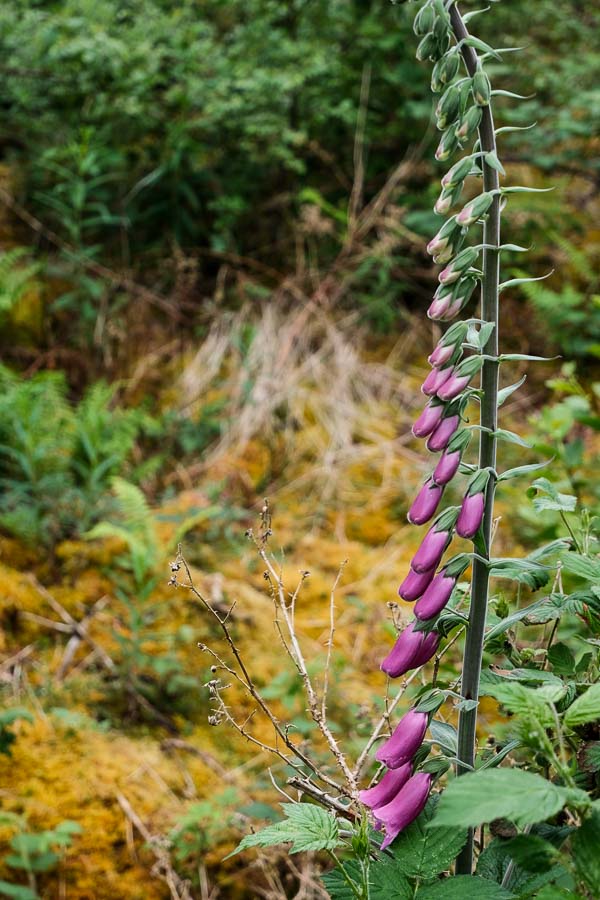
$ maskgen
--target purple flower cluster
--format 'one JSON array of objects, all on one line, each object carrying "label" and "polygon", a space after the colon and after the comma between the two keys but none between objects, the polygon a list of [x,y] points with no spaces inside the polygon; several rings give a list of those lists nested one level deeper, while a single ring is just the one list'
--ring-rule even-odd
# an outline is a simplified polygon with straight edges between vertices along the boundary
[{"label": "purple flower cluster", "polygon": [[372,810],[378,828],[385,828],[385,836],[381,846],[383,850],[395,839],[397,835],[419,815],[426,803],[432,784],[433,776],[428,773],[413,771],[413,758],[420,747],[428,726],[428,714],[411,710],[401,719],[393,733],[377,751],[376,758],[387,766],[388,770],[376,786],[359,793],[360,801]]}]

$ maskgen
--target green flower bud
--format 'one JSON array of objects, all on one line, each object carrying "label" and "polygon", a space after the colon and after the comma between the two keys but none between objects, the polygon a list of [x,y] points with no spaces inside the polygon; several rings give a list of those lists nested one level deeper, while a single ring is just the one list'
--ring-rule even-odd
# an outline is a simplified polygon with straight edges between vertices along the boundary
[{"label": "green flower bud", "polygon": [[435,21],[435,13],[433,7],[428,3],[418,11],[415,17],[413,27],[414,33],[419,36],[425,35],[432,31]]},{"label": "green flower bud", "polygon": [[421,40],[417,48],[416,57],[419,61],[423,61],[429,58],[437,58],[438,54],[438,42],[432,33],[428,33]]},{"label": "green flower bud", "polygon": [[445,162],[459,146],[459,141],[456,135],[455,129],[450,128],[443,134],[435,154],[436,161]]},{"label": "green flower bud", "polygon": [[461,184],[470,173],[473,166],[473,161],[468,157],[466,157],[456,163],[441,180],[442,187],[446,189],[451,189]]},{"label": "green flower bud", "polygon": [[432,73],[431,86],[432,91],[437,92],[441,91],[444,86],[448,84],[454,79],[458,72],[460,63],[460,58],[457,50],[453,48],[440,60],[435,65]]},{"label": "green flower bud", "polygon": [[448,124],[454,121],[458,116],[461,108],[462,94],[460,87],[455,85],[450,85],[446,90],[440,99],[436,108],[437,126],[440,130],[444,130]]},{"label": "green flower bud", "polygon": [[477,106],[474,106],[469,109],[460,122],[458,127],[455,132],[458,141],[463,141],[468,139],[478,127],[481,121],[482,115],[481,107]]},{"label": "green flower bud", "polygon": [[472,79],[472,90],[475,101],[478,106],[486,106],[489,104],[491,96],[491,86],[488,78],[484,71],[479,68]]}]

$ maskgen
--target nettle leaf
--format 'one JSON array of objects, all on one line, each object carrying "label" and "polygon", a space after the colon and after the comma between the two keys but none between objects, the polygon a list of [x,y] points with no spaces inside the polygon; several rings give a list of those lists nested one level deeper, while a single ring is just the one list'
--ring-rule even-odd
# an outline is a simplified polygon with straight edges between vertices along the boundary
[{"label": "nettle leaf", "polygon": [[437,814],[429,827],[475,827],[499,818],[507,818],[518,826],[536,823],[551,817],[561,810],[573,792],[553,784],[539,775],[518,769],[498,768],[464,774],[450,783],[442,795]]},{"label": "nettle leaf", "polygon": [[510,579],[526,585],[534,591],[548,583],[550,577],[548,569],[540,563],[527,559],[507,558],[505,559],[495,559],[491,561],[489,571],[491,577]]},{"label": "nettle leaf", "polygon": [[558,701],[564,693],[565,689],[563,685],[546,685],[537,689],[529,688],[519,683],[506,683],[487,686],[485,693],[492,696],[505,706],[508,710],[529,720],[534,719],[544,727],[551,727],[554,722],[554,718],[550,703]]},{"label": "nettle leaf", "polygon": [[575,894],[568,890],[560,888],[555,885],[545,885],[536,895],[536,900],[582,900],[581,895]]},{"label": "nettle leaf", "polygon": [[499,884],[479,876],[458,875],[419,890],[416,896],[417,900],[509,900],[516,896]]},{"label": "nettle leaf", "polygon": [[[548,510],[552,511],[571,512],[575,510],[577,502],[577,498],[573,495],[564,494],[559,492],[554,484],[545,478],[540,478],[535,480],[527,492],[529,497],[533,499],[533,505],[535,510],[539,512]],[[537,496],[540,493],[545,496]]]},{"label": "nettle leaf", "polygon": [[564,569],[568,572],[582,578],[595,582],[600,581],[600,560],[596,558],[588,557],[572,552],[570,553],[564,553],[561,557]]},{"label": "nettle leaf", "polygon": [[287,819],[283,821],[267,826],[256,833],[245,836],[237,847],[229,856],[234,855],[250,847],[264,847],[284,843],[291,843],[290,854],[306,851],[332,850],[340,844],[338,822],[332,815],[319,807],[308,803],[281,804]]},{"label": "nettle leaf", "polygon": [[551,646],[548,650],[548,659],[552,666],[554,673],[561,675],[571,675],[575,671],[576,661],[574,656],[570,649],[566,644],[560,642]]},{"label": "nettle leaf", "polygon": [[585,600],[580,596],[576,595],[551,594],[543,599],[539,605],[533,603],[528,609],[525,624],[535,625],[544,624],[548,622],[559,618],[565,614],[579,614],[583,612]]},{"label": "nettle leaf", "polygon": [[523,869],[528,872],[535,873],[545,872],[551,869],[557,862],[558,851],[552,844],[537,835],[527,834],[521,834],[506,842],[505,847],[511,858]]},{"label": "nettle leaf", "polygon": [[431,797],[421,815],[390,845],[398,868],[408,878],[430,879],[449,868],[452,862],[466,842],[467,832],[455,822],[434,828],[429,827],[434,823],[438,803],[436,797]]},{"label": "nettle leaf", "polygon": [[369,900],[412,900],[415,891],[404,875],[396,861],[384,856],[380,861],[371,864],[369,872]]},{"label": "nettle leaf", "polygon": [[530,615],[543,606],[546,602],[546,598],[543,598],[530,605],[514,612],[497,623],[486,633],[485,637],[486,643],[494,639],[508,630],[514,625],[523,620],[528,619]]},{"label": "nettle leaf", "polygon": [[[322,875],[321,879],[332,900],[356,900],[356,895],[344,877],[342,870],[338,867]],[[349,860],[343,863],[348,875],[356,885],[361,885],[361,873],[360,864],[355,860]]]},{"label": "nettle leaf", "polygon": [[600,684],[594,684],[585,691],[567,710],[564,717],[565,724],[571,728],[579,726],[586,723],[600,720]]},{"label": "nettle leaf", "polygon": [[592,896],[600,897],[600,812],[595,811],[572,836],[572,847],[575,865],[578,874],[590,890]]},{"label": "nettle leaf", "polygon": [[585,758],[586,766],[590,768],[591,770],[596,772],[600,771],[600,742],[594,742],[586,747]]}]

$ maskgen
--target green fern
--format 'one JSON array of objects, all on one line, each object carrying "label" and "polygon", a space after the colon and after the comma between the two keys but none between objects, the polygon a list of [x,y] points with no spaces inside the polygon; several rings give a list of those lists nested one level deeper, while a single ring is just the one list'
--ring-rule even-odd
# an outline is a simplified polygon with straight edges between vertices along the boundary
[{"label": "green fern", "polygon": [[10,312],[13,308],[33,285],[35,277],[39,271],[39,265],[35,263],[24,264],[24,260],[28,254],[25,248],[18,247],[0,253],[0,315]]}]

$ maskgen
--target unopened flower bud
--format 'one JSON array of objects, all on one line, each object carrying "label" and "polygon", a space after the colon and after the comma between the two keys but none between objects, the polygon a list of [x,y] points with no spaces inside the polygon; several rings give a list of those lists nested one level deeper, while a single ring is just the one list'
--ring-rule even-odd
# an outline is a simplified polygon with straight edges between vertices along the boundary
[{"label": "unopened flower bud", "polygon": [[491,87],[489,79],[482,69],[478,69],[472,79],[472,90],[475,101],[478,106],[485,106],[489,105],[491,94]]},{"label": "unopened flower bud", "polygon": [[446,161],[459,146],[459,141],[454,128],[449,128],[442,136],[435,154],[435,159],[441,162]]},{"label": "unopened flower bud", "polygon": [[411,670],[425,664],[435,652],[439,644],[440,637],[437,632],[427,633],[415,630],[412,622],[401,632],[388,656],[381,662],[381,670],[393,678],[399,677]]},{"label": "unopened flower bud", "polygon": [[411,562],[411,568],[417,572],[430,570],[437,567],[445,551],[451,540],[453,530],[458,514],[458,508],[450,507],[439,515],[427,533]]},{"label": "unopened flower bud", "polygon": [[443,487],[436,484],[429,478],[424,484],[412,504],[407,516],[410,523],[416,525],[422,525],[429,521],[435,514],[439,505],[443,492]]},{"label": "unopened flower bud", "polygon": [[438,397],[445,401],[453,400],[466,388],[475,374],[480,371],[483,364],[483,360],[481,356],[471,356],[460,363],[449,377],[444,380],[436,392]]},{"label": "unopened flower bud", "polygon": [[417,13],[414,20],[413,29],[415,34],[422,37],[432,31],[435,21],[435,12],[431,4],[427,3]]},{"label": "unopened flower bud", "polygon": [[480,106],[474,106],[469,109],[461,120],[459,125],[455,132],[456,137],[458,141],[463,141],[468,139],[479,126],[482,116],[482,111]]},{"label": "unopened flower bud", "polygon": [[440,130],[444,130],[448,124],[454,121],[458,116],[461,110],[462,94],[459,86],[455,85],[450,85],[443,94],[438,103],[436,109],[437,126]]},{"label": "unopened flower bud", "polygon": [[431,570],[417,573],[411,568],[398,589],[398,593],[401,598],[408,602],[412,602],[422,595],[433,578],[436,570],[433,567]]},{"label": "unopened flower bud", "polygon": [[456,217],[456,221],[460,226],[468,227],[474,223],[487,212],[493,201],[494,196],[492,193],[484,192],[468,203],[460,212]]},{"label": "unopened flower bud", "polygon": [[438,46],[438,42],[433,33],[428,33],[423,37],[418,46],[416,52],[416,57],[420,62],[431,58],[435,58],[439,55]]},{"label": "unopened flower bud", "polygon": [[438,403],[435,401],[430,401],[420,415],[413,425],[412,432],[415,437],[426,437],[434,431],[441,419],[445,408],[443,404]]},{"label": "unopened flower bud", "polygon": [[437,464],[433,474],[433,480],[438,484],[442,486],[446,485],[454,476],[458,470],[463,453],[470,441],[471,434],[468,430],[464,429],[456,432],[449,442]]},{"label": "unopened flower bud", "polygon": [[436,63],[433,69],[431,81],[431,90],[436,93],[442,90],[444,86],[450,83],[455,77],[458,71],[460,63],[459,53],[454,48]]},{"label": "unopened flower bud", "polygon": [[447,565],[436,575],[415,607],[415,616],[422,621],[426,621],[437,616],[448,603],[458,579],[469,565],[468,557],[462,555]]},{"label": "unopened flower bud", "polygon": [[469,157],[465,157],[456,163],[441,180],[442,187],[447,188],[451,188],[461,184],[470,173],[472,169],[473,165],[472,161]]},{"label": "unopened flower bud", "polygon": [[466,495],[461,506],[461,510],[457,524],[457,533],[462,537],[470,539],[474,537],[480,526],[483,518],[485,505],[485,497],[483,493],[479,493],[471,495]]},{"label": "unopened flower bud", "polygon": [[462,321],[450,327],[441,338],[436,347],[427,360],[433,367],[443,367],[460,347],[468,331],[468,325]]},{"label": "unopened flower bud", "polygon": [[438,277],[441,284],[446,285],[458,281],[462,274],[475,263],[479,256],[479,250],[473,247],[469,247],[460,252],[449,265],[441,271]]},{"label": "unopened flower bud", "polygon": [[445,449],[458,427],[460,422],[460,416],[457,414],[447,416],[443,418],[428,439],[426,445],[427,449],[433,452],[437,452]]}]

